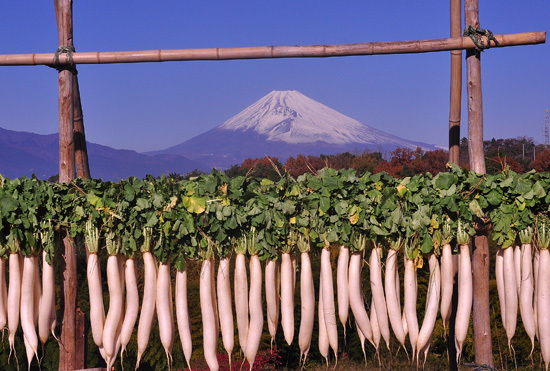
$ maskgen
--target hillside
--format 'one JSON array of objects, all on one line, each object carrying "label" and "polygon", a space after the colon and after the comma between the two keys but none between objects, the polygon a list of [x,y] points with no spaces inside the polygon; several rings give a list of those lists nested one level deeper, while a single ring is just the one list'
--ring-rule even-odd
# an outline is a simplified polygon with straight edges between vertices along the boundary
[{"label": "hillside", "polygon": [[[91,173],[92,177],[115,181],[132,176],[142,178],[148,174],[159,176],[163,173],[167,174],[172,173],[184,174],[198,168],[202,170],[208,170],[202,164],[178,155],[167,154],[151,155],[142,154],[135,151],[116,149],[110,147],[88,142],[87,144]],[[9,178],[15,178],[23,176],[30,177],[34,174],[40,179],[45,179],[59,172],[58,158],[59,152],[58,134],[43,135],[26,132],[9,130],[0,128],[0,174]]]}]

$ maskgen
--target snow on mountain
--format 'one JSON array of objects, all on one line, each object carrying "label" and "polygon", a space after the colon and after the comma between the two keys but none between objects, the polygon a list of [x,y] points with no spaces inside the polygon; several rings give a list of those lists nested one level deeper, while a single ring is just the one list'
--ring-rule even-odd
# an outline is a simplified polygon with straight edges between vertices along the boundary
[{"label": "snow on mountain", "polygon": [[410,142],[368,126],[310,98],[297,91],[273,91],[268,94],[219,126],[222,130],[243,131],[252,130],[267,137],[267,141],[279,141],[296,144],[303,143],[311,143],[319,141],[331,144],[343,145],[352,143],[361,144],[394,144],[412,148],[416,148],[418,144]]},{"label": "snow on mountain", "polygon": [[368,126],[309,98],[297,91],[273,91],[218,126],[175,146],[150,153],[155,154],[177,154],[222,169],[241,162],[245,159],[270,155],[284,162],[288,157],[300,154],[308,155],[333,154],[345,152],[361,152],[367,149],[386,153],[398,147],[415,149],[420,146],[424,151],[437,149],[432,145],[403,139]]}]

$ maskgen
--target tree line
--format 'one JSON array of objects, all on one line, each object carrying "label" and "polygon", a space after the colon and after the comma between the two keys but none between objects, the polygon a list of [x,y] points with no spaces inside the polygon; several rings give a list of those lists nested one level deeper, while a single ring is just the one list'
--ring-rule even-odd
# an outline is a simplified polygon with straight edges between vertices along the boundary
[{"label": "tree line", "polygon": [[[346,152],[338,154],[316,156],[299,154],[295,157],[291,156],[283,163],[275,157],[248,158],[240,164],[236,164],[225,171],[228,176],[251,175],[268,178],[275,180],[280,178],[279,172],[287,172],[295,177],[308,172],[315,172],[325,167],[337,169],[352,168],[360,174],[367,172],[375,173],[384,171],[395,177],[406,177],[421,173],[428,173],[435,174],[445,171],[449,156],[446,150],[441,149],[426,151],[419,147],[415,149],[399,147],[389,153],[384,153],[367,149],[360,153],[354,153]],[[486,159],[487,173],[495,174],[507,167],[516,172],[523,173],[533,169],[540,172],[550,171],[550,147],[535,144],[532,138],[520,137],[505,139],[493,139],[484,141],[484,150]],[[459,165],[464,168],[469,169],[468,142],[467,138],[462,138],[460,145],[460,158]],[[197,170],[187,175],[197,175]]]}]

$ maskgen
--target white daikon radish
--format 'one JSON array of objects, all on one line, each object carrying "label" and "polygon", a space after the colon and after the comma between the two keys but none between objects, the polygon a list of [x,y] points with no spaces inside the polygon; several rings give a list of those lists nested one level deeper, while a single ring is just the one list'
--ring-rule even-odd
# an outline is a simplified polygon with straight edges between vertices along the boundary
[{"label": "white daikon radish", "polygon": [[437,258],[433,252],[428,259],[429,264],[430,276],[428,286],[425,314],[423,321],[417,340],[417,365],[420,358],[420,352],[424,352],[424,360],[423,369],[426,362],[428,352],[438,313],[440,294],[440,282],[441,280],[439,264]]},{"label": "white daikon radish", "polygon": [[176,271],[175,292],[175,296],[176,316],[178,327],[178,331],[182,345],[182,349],[189,369],[191,369],[190,362],[192,350],[191,324],[189,314],[187,296],[187,271],[185,266],[184,268]]},{"label": "white daikon radish", "polygon": [[444,331],[445,336],[447,332],[447,327],[452,311],[452,302],[454,279],[454,275],[452,251],[451,245],[447,243],[443,245],[441,255],[441,268],[440,266],[441,274],[441,300],[440,309]]},{"label": "white daikon radish", "polygon": [[338,349],[338,338],[336,318],[334,299],[333,279],[330,258],[330,250],[323,248],[321,254],[321,261],[320,280],[322,281],[323,289],[323,309],[325,325],[330,346],[333,350],[336,360],[337,365]]},{"label": "white daikon radish", "polygon": [[346,339],[346,330],[349,313],[349,304],[348,275],[349,253],[349,248],[341,244],[337,264],[337,287],[338,309],[338,315],[344,331],[344,343]]},{"label": "white daikon radish", "polygon": [[294,337],[294,289],[295,291],[294,282],[294,274],[291,254],[287,252],[283,252],[281,258],[281,308],[280,306],[281,314],[281,323],[285,340],[289,346],[291,345]]},{"label": "white daikon radish", "polygon": [[375,246],[372,250],[369,261],[370,269],[370,276],[371,290],[373,297],[374,304],[376,308],[376,317],[378,321],[380,332],[389,350],[390,332],[388,320],[386,301],[384,295],[384,289],[382,281],[382,277],[379,247]]},{"label": "white daikon radish", "polygon": [[228,356],[230,368],[231,368],[231,357],[234,345],[234,328],[230,280],[229,270],[230,256],[226,256],[220,260],[217,276],[217,287],[218,311],[223,343]]},{"label": "white daikon radish", "polygon": [[518,293],[516,279],[516,268],[514,252],[511,246],[503,250],[503,271],[505,295],[505,328],[508,340],[508,346],[511,351],[511,341],[515,333],[517,321],[518,303]]},{"label": "white daikon radish", "polygon": [[301,307],[301,317],[298,342],[300,349],[300,360],[303,365],[307,358],[310,349],[315,317],[315,294],[313,277],[310,259],[308,249],[302,250],[301,248],[301,260],[300,283]]},{"label": "white daikon radish", "polygon": [[214,304],[212,298],[212,274],[214,267],[213,259],[204,259],[202,265],[200,276],[200,301],[203,330],[203,343],[204,355],[209,368],[214,371],[219,369],[219,365],[217,359],[217,346],[218,342],[217,327],[218,318],[216,318],[216,312],[214,308]]},{"label": "white daikon radish", "polygon": [[388,315],[393,332],[395,336],[401,345],[406,351],[405,344],[405,335],[402,321],[400,299],[396,291],[396,283],[395,279],[397,270],[397,251],[391,248],[389,248],[387,253],[384,284],[385,288],[385,295]]},{"label": "white daikon radish", "polygon": [[462,347],[466,338],[469,326],[473,299],[472,294],[473,290],[472,283],[472,274],[469,244],[461,244],[459,248],[459,266],[458,289],[458,301],[455,328],[455,343],[457,350],[457,363],[459,363],[462,351]]}]

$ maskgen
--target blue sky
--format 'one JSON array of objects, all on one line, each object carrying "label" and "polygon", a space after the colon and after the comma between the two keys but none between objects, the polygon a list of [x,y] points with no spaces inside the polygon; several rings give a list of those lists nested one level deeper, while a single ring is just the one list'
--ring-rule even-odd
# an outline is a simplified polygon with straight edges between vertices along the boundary
[{"label": "blue sky", "polygon": [[[417,54],[313,59],[290,59],[239,61],[203,61],[79,66],[79,78],[87,137],[92,142],[140,151],[161,149],[177,144],[220,124],[273,90],[295,90],[366,124],[407,139],[442,145],[447,145],[448,128],[450,52]],[[449,36],[449,1],[431,0],[370,1],[358,0],[196,1],[76,0],[74,4],[74,43],[77,51],[103,51],[285,45],[301,45],[444,38]],[[544,111],[550,107],[550,44],[487,50],[482,56],[485,139],[530,136],[537,142],[543,142]],[[57,132],[57,71],[44,66],[24,67],[0,67],[0,127],[46,134]],[[55,52],[58,44],[53,1],[1,1],[0,9],[0,54]],[[480,24],[498,34],[550,30],[550,2],[546,0],[480,0]],[[463,103],[461,136],[467,136],[467,109]]]}]

